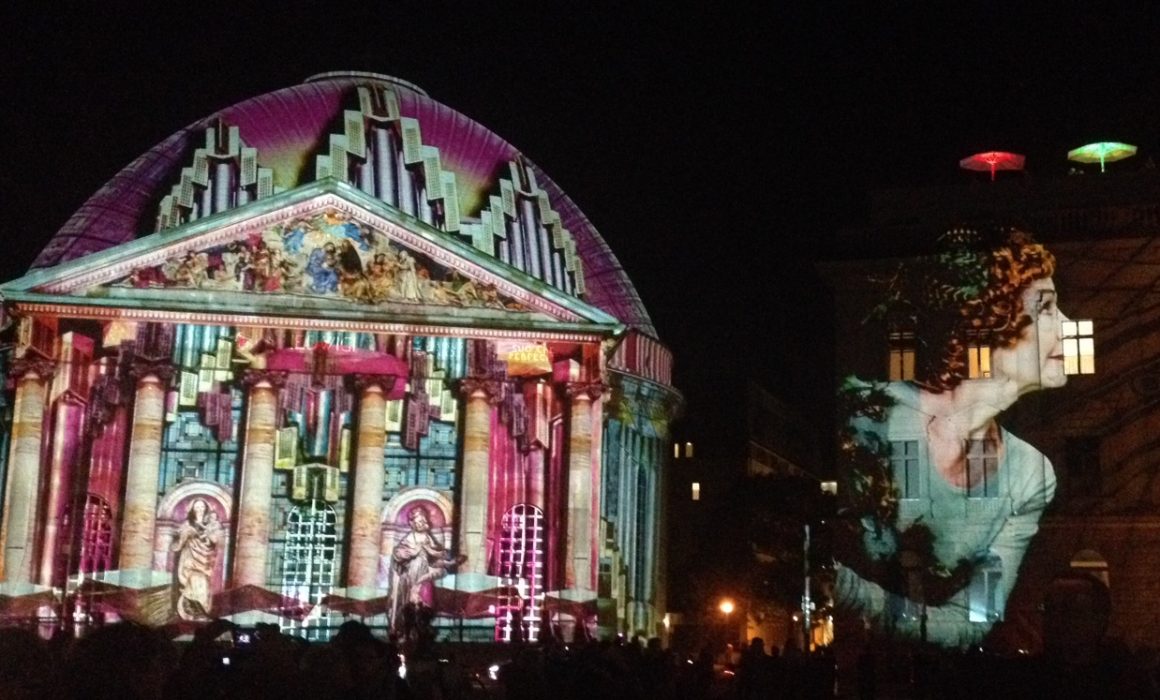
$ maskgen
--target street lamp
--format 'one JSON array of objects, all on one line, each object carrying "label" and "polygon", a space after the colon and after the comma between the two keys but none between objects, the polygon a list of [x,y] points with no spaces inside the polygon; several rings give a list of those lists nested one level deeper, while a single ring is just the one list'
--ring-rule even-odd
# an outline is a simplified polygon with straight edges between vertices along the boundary
[{"label": "street lamp", "polygon": [[722,598],[718,606],[719,611],[724,615],[725,627],[727,631],[728,640],[731,644],[734,637],[735,630],[731,627],[731,614],[735,609],[735,605],[733,600],[729,598]]}]

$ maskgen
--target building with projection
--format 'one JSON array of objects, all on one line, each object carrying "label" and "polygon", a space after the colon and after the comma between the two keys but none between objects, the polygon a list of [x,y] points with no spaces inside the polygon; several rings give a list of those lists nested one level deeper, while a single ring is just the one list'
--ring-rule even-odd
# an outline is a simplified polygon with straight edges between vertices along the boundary
[{"label": "building with projection", "polygon": [[537,638],[548,624],[565,635],[656,628],[664,612],[661,500],[670,424],[682,403],[671,383],[671,353],[660,341],[631,282],[594,226],[544,172],[495,134],[404,81],[372,74],[328,74],[223,109],[170,136],[119,172],[50,239],[26,276],[0,286],[15,341],[5,358],[9,383],[0,539],[0,616],[78,622],[125,619],[185,628],[212,617],[265,621],[317,638],[350,617],[399,629],[410,605],[435,610],[437,623],[468,639]]},{"label": "building with projection", "polygon": [[[950,645],[973,639],[1005,652],[1042,649],[1041,605],[1054,582],[1076,573],[1093,575],[1108,584],[1112,603],[1110,634],[1136,647],[1160,647],[1160,609],[1155,572],[1160,564],[1160,447],[1155,439],[1160,419],[1160,179],[1154,171],[1090,174],[1047,180],[1011,180],[972,186],[919,188],[879,193],[869,225],[841,234],[846,258],[823,266],[833,289],[839,342],[836,353],[839,373],[890,388],[920,377],[924,354],[941,350],[930,335],[937,321],[916,304],[904,309],[883,300],[900,298],[907,272],[923,271],[912,288],[934,289],[930,281],[953,280],[969,296],[967,231],[1010,225],[1032,233],[1054,259],[1052,274],[1060,345],[1044,357],[1033,387],[997,417],[1003,434],[1020,438],[996,452],[987,439],[965,443],[966,480],[954,485],[951,472],[935,468],[932,433],[925,425],[911,424],[911,435],[881,433],[881,463],[893,475],[893,519],[898,534],[914,523],[925,523],[935,536],[933,552],[957,548],[972,555],[965,570],[943,569],[941,579],[926,576],[922,548],[888,543],[859,570],[893,569],[895,579],[884,600],[893,601],[891,633],[897,638],[938,637]],[[962,384],[973,391],[997,379],[996,347],[984,326],[963,338]],[[1006,474],[1017,448],[1036,475],[1018,484]],[[863,392],[866,403],[838,402],[858,414],[865,434],[873,398]],[[908,403],[905,393],[888,389],[888,412]],[[1067,383],[1046,379],[1053,361],[1062,363]],[[980,549],[975,534],[988,527],[1001,532]],[[859,641],[864,621],[854,616],[848,634]],[[906,431],[905,422],[891,420],[889,428]],[[923,420],[935,421],[939,412],[931,409]]]}]

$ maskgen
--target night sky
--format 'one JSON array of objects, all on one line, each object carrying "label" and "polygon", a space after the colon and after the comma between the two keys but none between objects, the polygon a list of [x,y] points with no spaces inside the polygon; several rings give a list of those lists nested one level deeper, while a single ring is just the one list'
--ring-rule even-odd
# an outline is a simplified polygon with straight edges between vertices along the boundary
[{"label": "night sky", "polygon": [[5,37],[0,46],[3,133],[0,137],[0,220],[4,221],[0,279],[16,278],[69,215],[118,170],[169,134],[215,110],[329,70],[367,70],[401,77],[493,130],[538,163],[581,207],[623,263],[677,362],[675,382],[688,398],[688,416],[678,429],[710,453],[738,434],[743,380],[755,379],[820,421],[831,391],[830,318],[812,262],[843,255],[832,243],[834,228],[865,222],[867,194],[878,187],[965,183],[978,176],[958,170],[957,160],[976,151],[1002,149],[1027,154],[1029,177],[1060,177],[1067,169],[1066,150],[1094,140],[1123,140],[1141,147],[1133,168],[1160,154],[1160,19],[1149,3],[1075,4],[960,3],[952,9],[873,3],[855,11],[837,2],[742,13],[721,2],[678,11],[677,4],[623,3],[579,10],[583,3],[431,3],[365,3],[362,12],[335,11],[340,4],[286,2],[240,11],[203,3],[137,3],[141,9],[69,10],[63,2],[1,11]]}]

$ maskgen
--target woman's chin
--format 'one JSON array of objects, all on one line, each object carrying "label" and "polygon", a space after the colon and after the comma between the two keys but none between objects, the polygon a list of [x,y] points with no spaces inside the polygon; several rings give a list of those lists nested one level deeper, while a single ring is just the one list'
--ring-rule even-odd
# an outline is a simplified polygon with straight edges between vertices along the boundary
[{"label": "woman's chin", "polygon": [[1042,388],[1047,389],[1052,389],[1061,388],[1067,384],[1067,374],[1061,373],[1052,373],[1044,377],[1042,383]]}]

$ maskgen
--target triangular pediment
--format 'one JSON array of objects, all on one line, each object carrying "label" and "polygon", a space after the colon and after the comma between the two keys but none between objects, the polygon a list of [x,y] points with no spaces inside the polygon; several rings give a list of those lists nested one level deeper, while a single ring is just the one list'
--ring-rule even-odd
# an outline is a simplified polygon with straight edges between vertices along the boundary
[{"label": "triangular pediment", "polygon": [[26,303],[48,303],[93,307],[271,317],[318,318],[374,323],[398,322],[439,326],[615,332],[621,327],[614,317],[485,254],[475,248],[345,184],[328,179],[203,220],[151,235],[53,268],[36,271],[0,287],[5,299]]}]

